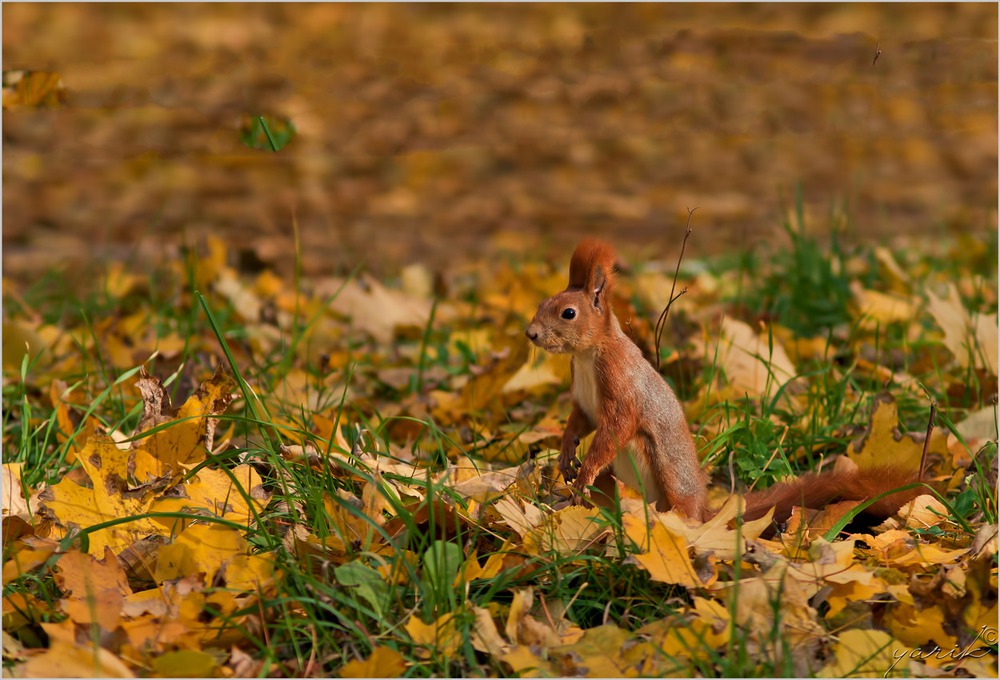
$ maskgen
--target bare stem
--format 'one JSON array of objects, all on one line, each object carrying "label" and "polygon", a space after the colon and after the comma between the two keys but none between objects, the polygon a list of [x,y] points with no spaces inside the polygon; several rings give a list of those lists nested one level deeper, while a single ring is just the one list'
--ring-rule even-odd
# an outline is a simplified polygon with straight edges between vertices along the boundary
[{"label": "bare stem", "polygon": [[685,234],[682,241],[682,245],[675,269],[670,295],[666,304],[659,317],[654,330],[654,346],[656,362],[656,370],[660,371],[660,351],[662,336],[665,326],[665,321],[670,308],[673,302],[688,291],[686,287],[675,295],[676,286],[679,273],[679,269],[684,255],[687,241],[693,230],[690,225],[692,216],[698,207],[692,208],[688,208],[688,215]]}]

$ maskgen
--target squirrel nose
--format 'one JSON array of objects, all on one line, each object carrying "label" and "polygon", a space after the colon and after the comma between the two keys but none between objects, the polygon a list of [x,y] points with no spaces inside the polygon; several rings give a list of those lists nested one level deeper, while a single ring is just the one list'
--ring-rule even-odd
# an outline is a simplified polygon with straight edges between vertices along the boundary
[{"label": "squirrel nose", "polygon": [[538,335],[537,331],[532,330],[531,326],[527,329],[526,329],[525,333],[528,338],[532,340],[536,340],[538,336]]}]

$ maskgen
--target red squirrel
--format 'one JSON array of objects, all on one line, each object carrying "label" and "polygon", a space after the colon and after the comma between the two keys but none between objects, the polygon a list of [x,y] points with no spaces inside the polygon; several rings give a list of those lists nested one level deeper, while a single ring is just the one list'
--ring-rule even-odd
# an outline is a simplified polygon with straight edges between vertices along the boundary
[{"label": "red squirrel", "polygon": [[[582,241],[572,255],[568,287],[541,303],[525,334],[535,345],[551,353],[571,353],[572,408],[563,437],[558,464],[565,480],[574,484],[578,501],[603,471],[613,464],[614,476],[639,491],[662,512],[674,506],[693,519],[706,520],[712,516],[706,505],[707,476],[702,469],[681,404],[671,388],[643,356],[638,346],[624,333],[610,304],[617,256],[607,242],[589,238]],[[757,519],[775,506],[774,520],[787,521],[793,506],[820,508],[836,500],[863,500],[915,480],[915,476],[894,468],[812,473],[746,496],[745,520]],[[866,512],[873,516],[887,517],[920,491],[900,492],[874,503]],[[579,462],[576,452],[580,439],[597,430],[587,454]]]}]

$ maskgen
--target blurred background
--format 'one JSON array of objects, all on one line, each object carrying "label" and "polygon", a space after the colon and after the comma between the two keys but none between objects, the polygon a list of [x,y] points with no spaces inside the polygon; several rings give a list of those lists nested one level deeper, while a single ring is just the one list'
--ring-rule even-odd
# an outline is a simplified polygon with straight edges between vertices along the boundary
[{"label": "blurred background", "polygon": [[[612,238],[622,249],[675,258],[688,209],[697,207],[689,258],[776,240],[800,190],[806,230],[844,229],[848,239],[947,238],[960,234],[989,236],[997,230],[997,4],[397,5],[3,4],[3,69],[57,73],[64,89],[40,105],[27,105],[5,87],[3,119],[3,266],[5,277],[30,277],[54,265],[72,271],[86,262],[158,259],[211,234],[222,236],[246,266],[294,267],[296,222],[304,273],[343,273],[361,262],[378,275],[390,275],[407,262],[424,261],[437,268],[514,248],[562,260],[583,233]],[[277,153],[247,147],[240,132],[257,114],[291,122],[295,136]]]}]

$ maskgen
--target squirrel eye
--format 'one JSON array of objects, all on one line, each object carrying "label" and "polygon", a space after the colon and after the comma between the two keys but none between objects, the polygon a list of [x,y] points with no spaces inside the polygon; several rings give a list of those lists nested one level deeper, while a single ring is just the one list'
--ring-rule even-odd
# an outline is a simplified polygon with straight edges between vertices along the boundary
[{"label": "squirrel eye", "polygon": [[575,318],[576,314],[576,310],[570,307],[565,309],[564,309],[561,315],[563,319],[571,319]]}]

